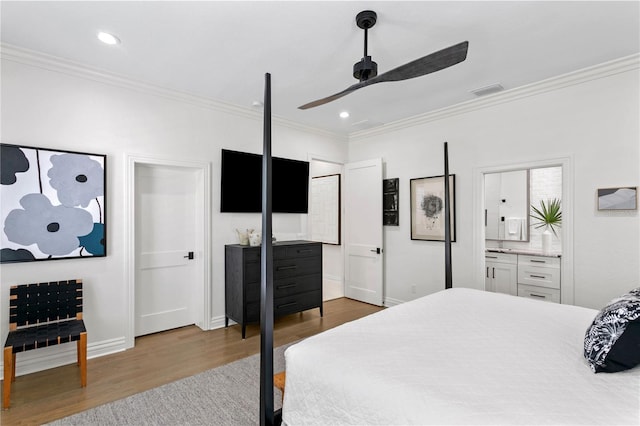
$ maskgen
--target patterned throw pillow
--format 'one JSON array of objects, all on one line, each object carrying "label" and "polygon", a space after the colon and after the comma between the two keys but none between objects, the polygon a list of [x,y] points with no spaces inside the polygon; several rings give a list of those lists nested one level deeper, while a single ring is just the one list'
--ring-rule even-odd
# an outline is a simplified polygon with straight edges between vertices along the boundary
[{"label": "patterned throw pillow", "polygon": [[613,300],[598,313],[586,333],[584,343],[584,355],[594,372],[617,372],[632,368],[640,364],[640,288],[637,288],[619,298]]}]

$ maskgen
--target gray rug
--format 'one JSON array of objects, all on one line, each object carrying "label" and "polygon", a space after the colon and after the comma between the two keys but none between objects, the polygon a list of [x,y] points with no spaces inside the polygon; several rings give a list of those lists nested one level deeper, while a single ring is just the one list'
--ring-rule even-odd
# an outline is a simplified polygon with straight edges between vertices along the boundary
[{"label": "gray rug", "polygon": [[[233,425],[243,426],[259,424],[259,353],[220,367],[140,393],[56,421],[49,424],[53,426],[74,425]],[[289,344],[274,349],[274,372],[284,371],[284,351]],[[275,388],[274,393],[275,409],[281,408],[281,392]]]}]

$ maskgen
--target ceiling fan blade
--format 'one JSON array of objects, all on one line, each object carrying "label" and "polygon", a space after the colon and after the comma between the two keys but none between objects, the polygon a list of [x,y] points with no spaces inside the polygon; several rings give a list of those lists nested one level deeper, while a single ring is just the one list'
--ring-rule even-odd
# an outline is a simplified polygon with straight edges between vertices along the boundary
[{"label": "ceiling fan blade", "polygon": [[469,41],[465,41],[433,53],[400,66],[377,76],[369,80],[370,84],[389,81],[400,81],[415,78],[447,68],[463,61],[466,59]]},{"label": "ceiling fan blade", "polygon": [[406,80],[432,73],[452,66],[465,60],[467,55],[469,41],[465,41],[420,58],[364,81],[355,84],[342,91],[330,96],[303,105],[297,108],[304,110],[325,104],[340,98],[349,94],[356,90],[366,86],[382,82]]},{"label": "ceiling fan blade", "polygon": [[308,103],[298,107],[300,109],[304,110],[325,104],[340,98],[347,95],[360,88],[372,83],[367,81],[363,81],[365,82],[360,82],[353,85],[342,91],[327,97]]}]

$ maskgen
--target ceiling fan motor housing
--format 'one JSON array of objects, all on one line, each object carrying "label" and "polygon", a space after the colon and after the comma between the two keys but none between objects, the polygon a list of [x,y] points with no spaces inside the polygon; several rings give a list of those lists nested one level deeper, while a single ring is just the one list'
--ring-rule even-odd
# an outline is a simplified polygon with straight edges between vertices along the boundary
[{"label": "ceiling fan motor housing", "polygon": [[358,62],[354,64],[353,69],[353,76],[360,81],[364,81],[377,76],[377,63],[371,60],[371,56],[365,56]]}]

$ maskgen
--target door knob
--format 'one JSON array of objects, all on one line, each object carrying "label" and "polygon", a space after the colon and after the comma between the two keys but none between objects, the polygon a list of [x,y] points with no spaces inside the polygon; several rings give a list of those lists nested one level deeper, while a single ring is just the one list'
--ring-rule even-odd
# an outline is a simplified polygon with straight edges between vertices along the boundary
[{"label": "door knob", "polygon": [[188,258],[189,260],[193,260],[194,258],[194,253],[193,251],[189,251],[187,256],[184,256],[184,258]]},{"label": "door knob", "polygon": [[369,250],[372,252],[379,254],[381,253],[381,249],[378,247],[375,249]]}]

